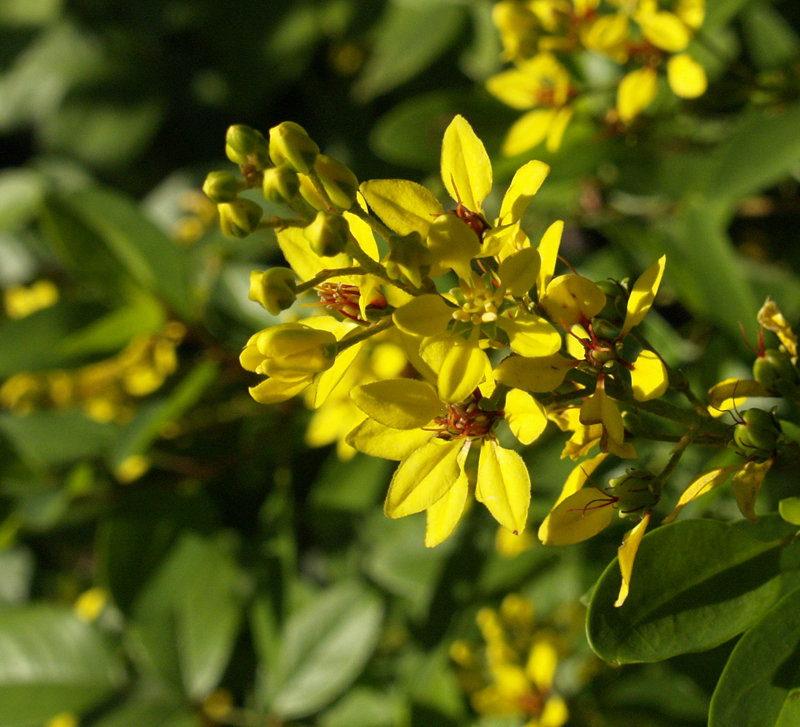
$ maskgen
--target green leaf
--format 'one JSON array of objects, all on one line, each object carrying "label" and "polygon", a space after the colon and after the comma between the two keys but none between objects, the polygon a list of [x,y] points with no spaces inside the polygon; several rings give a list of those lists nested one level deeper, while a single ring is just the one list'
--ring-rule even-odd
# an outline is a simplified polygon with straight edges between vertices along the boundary
[{"label": "green leaf", "polygon": [[397,694],[388,694],[374,689],[363,687],[356,687],[348,692],[339,702],[319,717],[319,724],[323,727],[392,727],[405,721],[401,718],[404,714],[403,705]]},{"label": "green leaf", "polygon": [[353,95],[359,102],[365,102],[396,87],[415,76],[426,68],[453,43],[463,23],[464,11],[455,5],[439,4],[435,7],[411,6],[394,1],[386,9],[378,27],[372,52],[364,66],[361,75],[353,87]]},{"label": "green leaf", "polygon": [[384,607],[378,596],[357,583],[342,583],[322,594],[309,605],[291,616],[285,627],[281,653],[276,676],[275,691],[271,700],[271,710],[285,719],[294,719],[314,713],[344,692],[360,673],[377,644],[383,619]]},{"label": "green leaf", "polygon": [[28,599],[35,566],[35,558],[31,550],[23,546],[17,546],[12,548],[7,548],[0,553],[0,606],[6,606],[22,604]]},{"label": "green leaf", "polygon": [[35,470],[64,465],[83,458],[97,456],[109,445],[117,429],[114,425],[102,424],[88,418],[79,410],[74,409],[61,412],[33,412],[24,416],[4,413],[0,415],[0,431],[10,440],[21,457]]},{"label": "green leaf", "polygon": [[249,585],[245,575],[236,562],[229,543],[209,540],[189,532],[181,538],[149,587],[143,592],[134,609],[134,629],[137,641],[146,653],[145,657],[150,666],[169,681],[175,682],[178,674],[188,697],[195,700],[204,698],[216,688],[228,664],[238,634]]},{"label": "green leaf", "polygon": [[756,193],[784,179],[800,161],[800,136],[797,132],[800,122],[800,102],[781,108],[759,108],[742,115],[736,128],[727,141],[719,146],[717,167],[708,193],[711,198],[720,198],[733,202],[745,196]]},{"label": "green leaf", "polygon": [[595,587],[587,616],[587,632],[591,646],[601,658],[612,663],[655,662],[683,653],[706,650],[723,643],[746,629],[776,602],[781,592],[780,558],[782,541],[762,542],[747,535],[739,528],[712,520],[689,520],[675,522],[647,534],[642,541],[635,562],[630,593],[622,608],[614,608],[621,581],[617,559],[608,566]]},{"label": "green leaf", "polygon": [[183,720],[188,720],[187,724],[202,727],[203,723],[200,715],[189,712],[186,707],[164,700],[148,699],[143,695],[133,697],[112,711],[106,714],[98,721],[93,723],[93,727],[170,727]]},{"label": "green leaf", "polygon": [[120,193],[100,188],[92,188],[76,192],[63,200],[65,204],[100,240],[102,244],[139,284],[166,300],[181,316],[188,317],[191,306],[187,277],[187,257],[167,235],[140,211],[132,201]]},{"label": "green leaf", "polygon": [[723,25],[736,15],[743,6],[747,4],[750,0],[707,0],[706,5],[706,13],[704,23],[702,27],[702,32],[708,32]]},{"label": "green leaf", "polygon": [[9,169],[0,173],[0,229],[9,230],[20,230],[37,216],[40,207],[44,200],[45,187],[41,175],[32,170],[24,169]]},{"label": "green leaf", "polygon": [[713,695],[709,718],[709,727],[789,727],[797,724],[800,717],[800,589],[796,589],[779,601],[762,619],[743,635],[732,652]]},{"label": "green leaf", "polygon": [[783,499],[779,502],[779,508],[780,516],[787,522],[797,526],[800,525],[800,497],[791,497]]},{"label": "green leaf", "polygon": [[790,62],[796,58],[800,52],[800,40],[792,27],[771,4],[764,2],[754,2],[746,6],[741,16],[742,29],[749,54],[756,66],[762,69],[774,68]]},{"label": "green leaf", "polygon": [[0,612],[0,705],[0,727],[37,727],[60,712],[82,713],[101,703],[124,685],[127,678],[123,664],[94,627],[80,620],[69,610],[40,605]]}]

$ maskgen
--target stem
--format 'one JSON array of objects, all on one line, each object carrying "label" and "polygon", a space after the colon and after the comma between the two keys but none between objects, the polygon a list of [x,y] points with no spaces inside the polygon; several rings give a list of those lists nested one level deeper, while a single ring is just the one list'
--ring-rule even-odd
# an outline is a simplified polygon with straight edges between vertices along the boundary
[{"label": "stem", "polygon": [[324,187],[318,174],[312,166],[308,173],[308,177],[311,179],[316,191],[328,206],[328,213],[333,214],[336,212],[336,208]]},{"label": "stem", "polygon": [[394,236],[394,233],[388,228],[361,208],[359,204],[355,204],[349,211],[353,214],[361,219],[368,224],[375,233],[376,233],[388,243],[390,237]]},{"label": "stem", "polygon": [[661,472],[655,477],[651,483],[651,487],[658,490],[659,496],[664,484],[675,469],[686,450],[700,434],[698,427],[695,427],[682,437],[677,445],[674,449],[667,464]]},{"label": "stem", "polygon": [[367,328],[352,334],[347,335],[339,341],[338,348],[338,353],[340,353],[348,348],[392,327],[394,324],[392,316],[388,315],[380,321]]},{"label": "stem", "polygon": [[330,278],[348,275],[360,275],[366,272],[363,267],[344,267],[346,268],[325,269],[312,278],[296,286],[295,293],[299,295],[315,287]]},{"label": "stem", "polygon": [[290,227],[304,228],[309,224],[307,220],[303,219],[293,218],[288,219],[275,216],[263,217],[255,229],[256,230],[276,229],[281,230]]}]

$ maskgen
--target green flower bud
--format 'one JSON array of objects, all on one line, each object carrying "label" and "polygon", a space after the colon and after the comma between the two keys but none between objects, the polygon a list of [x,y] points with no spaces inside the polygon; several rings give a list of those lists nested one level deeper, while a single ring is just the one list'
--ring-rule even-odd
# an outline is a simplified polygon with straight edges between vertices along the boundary
[{"label": "green flower bud", "polygon": [[619,512],[620,517],[632,516],[632,519],[639,519],[657,504],[660,498],[660,493],[651,485],[655,477],[650,471],[631,468],[622,476],[610,480],[609,485],[613,490],[613,494],[616,499],[613,505]]},{"label": "green flower bud", "polygon": [[278,378],[283,378],[306,374],[318,373],[329,369],[334,363],[338,348],[335,336],[328,331],[311,328],[300,324],[292,323],[275,326],[262,331],[255,342],[258,351],[264,358],[257,372]]},{"label": "green flower bud", "polygon": [[263,215],[263,210],[259,205],[251,200],[243,198],[238,198],[233,201],[219,204],[218,209],[220,216],[220,224],[222,231],[226,236],[234,238],[244,238],[254,231]]},{"label": "green flower bud", "polygon": [[597,285],[606,296],[606,304],[593,321],[593,327],[598,319],[602,319],[612,324],[619,330],[623,325],[626,312],[627,298],[624,291],[615,281],[609,280],[597,281]]},{"label": "green flower bud", "polygon": [[737,425],[734,430],[734,446],[741,455],[749,459],[755,458],[760,461],[766,460],[773,456],[782,439],[782,433],[779,422],[773,413],[759,409],[753,408],[745,411],[742,416],[743,423]]},{"label": "green flower bud", "polygon": [[763,356],[759,356],[754,363],[753,370],[755,380],[771,392],[783,395],[796,396],[800,390],[800,374],[792,362],[788,352],[772,349],[767,349]]},{"label": "green flower bud", "polygon": [[390,252],[385,262],[385,266],[389,277],[396,280],[404,275],[415,287],[420,287],[422,283],[422,278],[426,276],[430,269],[433,259],[432,253],[423,243],[420,233],[415,230],[405,235],[393,235],[389,240]]},{"label": "green flower bud", "polygon": [[226,171],[215,171],[209,173],[203,185],[203,191],[212,202],[217,203],[230,202],[236,198],[240,189],[239,182],[236,176],[232,172]]},{"label": "green flower bud", "polygon": [[298,175],[294,168],[287,162],[278,166],[264,170],[263,177],[263,191],[265,199],[271,202],[280,203],[285,203],[289,202],[295,198],[299,192],[300,186],[300,180]]},{"label": "green flower bud", "polygon": [[294,271],[288,268],[275,267],[263,272],[257,271],[251,271],[249,299],[259,303],[269,312],[273,315],[278,315],[281,311],[289,308],[296,301],[296,284]]},{"label": "green flower bud", "polygon": [[269,148],[265,138],[261,132],[244,125],[234,125],[228,128],[226,135],[226,154],[231,161],[240,165],[252,165],[261,170],[268,165],[268,157]]},{"label": "green flower bud", "polygon": [[269,155],[273,163],[278,166],[286,162],[290,163],[298,173],[307,174],[313,166],[319,152],[319,147],[308,135],[306,131],[300,125],[293,122],[285,121],[269,130]]},{"label": "green flower bud", "polygon": [[349,223],[340,215],[331,215],[319,210],[313,222],[303,230],[304,237],[308,240],[313,251],[319,256],[332,257],[344,251],[349,239]]},{"label": "green flower bud", "polygon": [[317,173],[324,188],[333,204],[340,209],[347,210],[355,204],[359,184],[356,176],[348,167],[341,162],[324,154],[319,154],[314,164],[314,169]]},{"label": "green flower bud", "polygon": [[616,325],[608,320],[607,319],[595,317],[592,321],[592,328],[597,338],[605,341],[614,342],[619,338],[621,331],[622,321],[620,325]]}]

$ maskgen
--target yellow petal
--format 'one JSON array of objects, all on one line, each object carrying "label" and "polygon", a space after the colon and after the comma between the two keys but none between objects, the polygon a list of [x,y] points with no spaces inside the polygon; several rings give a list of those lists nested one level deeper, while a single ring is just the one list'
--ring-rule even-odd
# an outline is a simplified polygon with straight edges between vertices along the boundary
[{"label": "yellow petal", "polygon": [[536,103],[536,99],[541,88],[541,80],[518,69],[509,69],[489,78],[486,82],[486,87],[489,92],[505,104],[517,110],[524,110],[532,108]]},{"label": "yellow petal", "polygon": [[569,328],[575,324],[592,318],[602,310],[606,303],[606,297],[602,290],[593,282],[587,278],[576,274],[566,274],[553,279],[547,287],[546,295],[540,302],[551,319],[560,323],[564,328]]},{"label": "yellow petal", "polygon": [[369,205],[386,226],[400,235],[406,235],[414,231],[418,231],[423,239],[427,236],[429,227],[436,217],[444,212],[443,207],[430,191],[423,186],[410,181],[388,179],[390,180],[373,180],[362,183],[360,189]]},{"label": "yellow petal", "polygon": [[350,212],[345,211],[343,214],[349,225],[350,230],[362,250],[373,260],[378,261],[380,257],[374,233],[369,225],[361,218]]},{"label": "yellow petal", "polygon": [[456,309],[450,305],[438,294],[425,294],[413,298],[410,302],[398,308],[393,315],[394,324],[402,331],[417,336],[435,336],[445,331],[449,323],[453,320],[452,315]]},{"label": "yellow petal", "polygon": [[797,356],[797,350],[798,338],[774,301],[767,299],[757,315],[757,320],[764,328],[777,334],[781,342],[786,348],[789,354],[793,357]]},{"label": "yellow petal", "polygon": [[530,357],[550,356],[559,350],[562,344],[561,334],[544,318],[531,314],[518,314],[515,318],[498,317],[497,325],[506,332],[509,338],[511,350],[520,355]]},{"label": "yellow petal", "polygon": [[399,429],[412,429],[423,426],[444,411],[444,407],[433,388],[427,383],[409,379],[393,379],[365,384],[352,390],[351,397],[358,407],[373,419],[387,426]]},{"label": "yellow petal", "polygon": [[558,661],[558,654],[553,644],[546,640],[540,639],[534,643],[527,660],[525,671],[528,677],[539,690],[546,692],[551,690]]},{"label": "yellow petal", "polygon": [[581,39],[585,47],[614,57],[621,49],[627,41],[629,36],[629,21],[627,15],[623,13],[616,13],[598,17],[581,35]]},{"label": "yellow petal", "polygon": [[432,433],[421,429],[400,430],[386,426],[371,419],[365,419],[352,430],[346,437],[346,442],[356,449],[368,455],[392,460],[404,460],[431,440]]},{"label": "yellow petal", "polygon": [[471,280],[471,260],[481,254],[481,241],[473,229],[462,220],[454,215],[446,214],[436,218],[430,227],[426,241],[426,245],[431,252],[434,260],[430,273],[430,277],[437,277],[453,269],[461,279]]},{"label": "yellow petal", "polygon": [[515,174],[502,202],[499,221],[502,224],[509,224],[517,221],[522,217],[530,202],[541,186],[550,171],[550,166],[541,161],[533,160],[521,166]]},{"label": "yellow petal", "polygon": [[427,516],[425,538],[425,547],[434,547],[444,541],[453,531],[460,519],[466,506],[469,486],[466,473],[462,471],[455,483],[445,495],[427,509]]},{"label": "yellow petal", "polygon": [[552,695],[546,702],[538,723],[538,727],[561,727],[566,723],[569,718],[569,712],[566,703],[563,698],[557,695]]},{"label": "yellow petal", "polygon": [[682,98],[695,98],[704,94],[707,88],[707,79],[704,67],[684,52],[683,54],[672,56],[668,62],[667,69],[668,82],[673,93]]},{"label": "yellow petal", "polygon": [[649,266],[636,281],[629,296],[625,321],[620,335],[621,339],[635,326],[641,322],[652,305],[658,290],[663,275],[666,262],[666,256],[662,256],[659,260]]},{"label": "yellow petal", "polygon": [[253,399],[258,402],[264,404],[272,404],[286,401],[302,391],[312,383],[312,376],[305,376],[301,378],[293,381],[284,381],[274,378],[270,378],[254,387],[249,387],[249,392]]},{"label": "yellow petal", "polygon": [[502,156],[512,157],[522,153],[539,145],[546,137],[557,113],[556,109],[546,108],[548,109],[536,109],[525,114],[515,121],[508,130],[505,138],[501,147]]},{"label": "yellow petal", "polygon": [[626,124],[632,122],[640,112],[650,104],[655,97],[657,89],[657,77],[654,69],[646,67],[631,72],[624,77],[618,86],[617,108],[620,119]]},{"label": "yellow petal", "polygon": [[541,301],[553,276],[560,246],[561,239],[564,227],[564,222],[560,220],[551,224],[543,236],[538,247],[541,260],[541,265],[537,280],[537,286],[539,294],[539,300]]},{"label": "yellow petal", "polygon": [[522,533],[526,526],[531,494],[530,481],[526,465],[518,453],[500,447],[495,441],[484,439],[481,448],[478,471],[478,479],[476,489],[476,498],[483,503],[498,522],[509,530],[517,534]]},{"label": "yellow petal", "polygon": [[[602,453],[590,459],[586,460],[575,467],[569,475],[555,504],[557,505],[570,496],[582,488],[599,465],[607,458],[608,454]],[[598,492],[595,487],[595,492]]]},{"label": "yellow petal", "polygon": [[622,443],[624,436],[624,426],[618,406],[614,400],[607,396],[604,385],[604,381],[600,380],[597,385],[595,392],[583,402],[580,411],[580,422],[585,425],[602,423],[605,432],[611,440]]},{"label": "yellow petal", "polygon": [[760,463],[753,461],[748,461],[734,476],[732,483],[732,489],[740,511],[750,522],[756,522],[758,519],[755,513],[754,506],[764,478],[775,460],[770,459]]},{"label": "yellow petal", "polygon": [[658,48],[675,54],[685,49],[691,37],[690,32],[685,23],[676,15],[669,12],[662,11],[651,13],[639,13],[634,17],[640,26],[644,37]]},{"label": "yellow petal", "polygon": [[315,381],[315,390],[313,407],[317,408],[323,404],[331,393],[341,381],[357,356],[364,346],[364,342],[360,342],[352,345],[337,356],[332,367],[318,375]]},{"label": "yellow petal", "polygon": [[538,536],[545,545],[569,545],[585,541],[605,529],[611,522],[613,515],[612,499],[593,487],[587,487],[579,490],[556,505],[539,528]]},{"label": "yellow petal", "polygon": [[480,213],[482,202],[492,189],[492,170],[490,161],[483,144],[474,132],[468,122],[462,116],[456,115],[446,130],[442,143],[441,166],[442,180],[451,197],[462,202],[468,210]]},{"label": "yellow petal", "polygon": [[557,353],[549,356],[537,357],[511,356],[504,359],[494,370],[494,376],[497,381],[510,387],[536,393],[552,392],[562,384],[568,371],[579,363]]},{"label": "yellow petal", "polygon": [[551,153],[555,153],[560,147],[564,134],[573,114],[573,109],[569,106],[564,106],[558,110],[551,123],[547,132],[546,149]]},{"label": "yellow petal", "polygon": [[682,494],[675,508],[661,523],[666,524],[675,520],[685,506],[692,501],[700,497],[716,487],[724,483],[732,472],[738,469],[740,465],[731,465],[733,466],[721,467],[712,469],[700,475],[693,480]]},{"label": "yellow petal", "polygon": [[696,30],[702,25],[705,15],[705,0],[678,0],[675,10],[676,15],[689,27]]},{"label": "yellow petal", "polygon": [[434,438],[401,462],[392,479],[383,510],[388,518],[398,518],[425,510],[441,499],[456,482],[461,474],[461,469],[457,460],[462,443],[458,441],[447,442]]},{"label": "yellow petal", "polygon": [[708,392],[709,410],[712,415],[718,415],[744,402],[746,397],[774,397],[770,392],[755,380],[745,380],[734,378],[729,378],[713,386]]},{"label": "yellow petal", "polygon": [[649,511],[636,527],[626,533],[623,539],[623,543],[618,550],[618,557],[622,580],[622,584],[617,599],[614,604],[615,608],[623,605],[628,596],[632,573],[633,566],[636,554],[649,522],[650,516]]},{"label": "yellow petal", "polygon": [[439,370],[438,383],[439,394],[442,400],[449,403],[457,403],[467,398],[487,376],[487,371],[491,372],[491,365],[485,352],[477,346],[477,342],[468,341],[456,336],[453,344],[443,360]]},{"label": "yellow petal", "polygon": [[301,281],[309,280],[323,270],[350,266],[351,262],[349,257],[344,252],[331,257],[321,257],[312,251],[309,242],[303,235],[303,229],[291,227],[276,232],[280,248],[289,265],[297,274]]},{"label": "yellow petal", "polygon": [[631,371],[631,378],[634,397],[639,401],[647,401],[660,397],[667,390],[669,382],[667,369],[662,360],[653,351],[643,350],[637,358]]},{"label": "yellow petal", "polygon": [[523,297],[532,289],[536,282],[540,267],[541,261],[538,250],[530,248],[525,248],[514,253],[505,258],[499,266],[498,273],[501,282],[509,293],[516,297]]},{"label": "yellow petal", "polygon": [[513,389],[507,393],[505,408],[505,417],[512,432],[523,445],[528,445],[535,441],[542,434],[548,422],[544,407],[527,393],[517,389]]}]

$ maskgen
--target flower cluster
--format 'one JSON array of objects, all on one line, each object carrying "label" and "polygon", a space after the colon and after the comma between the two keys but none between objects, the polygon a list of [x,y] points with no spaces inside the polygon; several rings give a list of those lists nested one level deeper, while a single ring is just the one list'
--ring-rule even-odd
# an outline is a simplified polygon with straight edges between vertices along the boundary
[{"label": "flower cluster", "polygon": [[[399,462],[384,505],[387,516],[396,518],[424,511],[427,515],[426,546],[436,546],[452,533],[473,497],[511,534],[519,535],[526,528],[532,488],[527,468],[517,449],[538,439],[551,419],[573,434],[564,453],[579,459],[596,446],[605,455],[632,458],[636,452],[627,438],[620,407],[629,408],[662,396],[668,387],[667,368],[636,330],[654,301],[665,267],[665,258],[656,261],[634,282],[592,281],[571,269],[556,274],[563,222],[553,222],[535,248],[521,225],[522,216],[549,172],[547,164],[532,160],[516,172],[495,215],[483,209],[493,185],[492,165],[482,143],[465,119],[457,115],[443,134],[441,178],[452,199],[450,210],[423,186],[399,178],[358,182],[350,170],[324,155],[300,127],[286,122],[270,130],[269,141],[253,130],[234,126],[228,133],[228,156],[240,165],[241,179],[229,172],[212,172],[204,188],[219,207],[223,230],[236,237],[252,229],[274,228],[287,266],[252,273],[250,297],[276,316],[300,299],[327,314],[296,317],[253,334],[241,354],[242,367],[265,378],[249,390],[257,402],[276,404],[303,392],[316,412],[308,438],[314,444],[337,441],[343,455],[353,449]],[[281,199],[297,216],[264,219],[259,205],[239,192],[260,186],[268,200]],[[615,485],[620,512],[643,516],[658,499],[657,491],[647,502]],[[551,518],[548,533],[558,531],[558,523]]]},{"label": "flower cluster", "polygon": [[505,155],[517,155],[545,141],[550,152],[558,149],[567,126],[583,96],[601,91],[588,69],[597,69],[599,60],[604,61],[603,84],[615,78],[616,97],[614,105],[606,114],[606,122],[628,126],[657,98],[659,70],[665,69],[669,88],[678,98],[695,98],[705,93],[707,81],[704,69],[687,50],[704,19],[704,0],[678,0],[668,6],[660,0],[502,0],[494,6],[493,18],[499,30],[504,50],[503,58],[514,66],[487,80],[488,91],[510,107],[526,112],[509,129],[502,150]]}]

